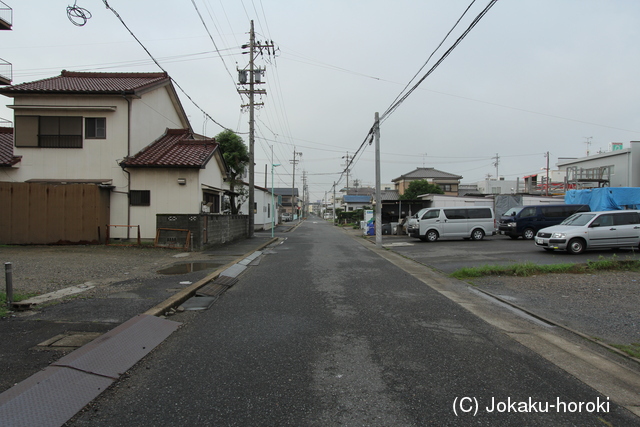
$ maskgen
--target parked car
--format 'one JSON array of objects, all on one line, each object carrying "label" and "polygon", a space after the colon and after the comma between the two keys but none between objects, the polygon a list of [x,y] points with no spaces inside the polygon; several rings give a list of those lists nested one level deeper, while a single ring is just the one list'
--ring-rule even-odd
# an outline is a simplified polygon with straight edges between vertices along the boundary
[{"label": "parked car", "polygon": [[640,248],[640,211],[627,211],[612,211],[581,213],[576,213],[558,225],[542,229],[538,232],[535,238],[535,245],[548,251],[559,250],[565,250],[572,254],[579,254],[588,249],[629,247]]},{"label": "parked car", "polygon": [[292,218],[291,213],[285,212],[283,214],[282,212],[281,218],[283,222],[287,222],[292,220]]},{"label": "parked car", "polygon": [[575,205],[560,204],[556,205],[535,205],[512,208],[501,216],[498,228],[500,234],[506,235],[514,239],[521,237],[526,240],[532,240],[536,234],[540,229],[559,224],[567,218],[577,212],[585,212],[590,211],[589,205]]},{"label": "parked car", "polygon": [[496,229],[495,218],[492,208],[488,207],[445,207],[443,208],[428,208],[420,210],[415,216],[408,221],[407,226],[408,233],[413,237],[419,238],[423,241],[433,242],[441,238],[469,238],[473,240],[482,240],[485,235],[496,235]]}]

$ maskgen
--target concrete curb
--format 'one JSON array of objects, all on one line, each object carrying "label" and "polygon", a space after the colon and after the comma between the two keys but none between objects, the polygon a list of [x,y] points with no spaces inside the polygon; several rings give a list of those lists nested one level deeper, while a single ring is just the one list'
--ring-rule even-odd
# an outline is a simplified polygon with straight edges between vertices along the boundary
[{"label": "concrete curb", "polygon": [[525,308],[482,289],[475,287],[473,289],[499,301],[504,304],[508,305],[529,315],[549,324],[563,329],[580,337],[606,349],[607,350],[617,354],[625,358],[640,364],[640,359],[632,356],[625,352],[606,343],[593,338],[581,332],[567,326],[545,317]]},{"label": "concrete curb", "polygon": [[175,294],[166,300],[143,313],[146,315],[159,316],[163,315],[172,308],[178,306],[194,295],[197,290],[205,285],[209,282],[216,279],[222,272],[229,268],[248,256],[255,252],[263,249],[281,239],[280,238],[274,237],[251,251],[246,253],[235,260],[219,268],[204,278]]}]

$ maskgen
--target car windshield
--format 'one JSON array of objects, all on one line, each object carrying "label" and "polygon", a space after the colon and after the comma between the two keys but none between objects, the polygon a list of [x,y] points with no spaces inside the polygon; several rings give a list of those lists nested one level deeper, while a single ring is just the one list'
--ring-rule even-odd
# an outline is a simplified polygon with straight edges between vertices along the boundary
[{"label": "car windshield", "polygon": [[424,213],[426,212],[427,208],[422,208],[424,209],[419,210],[416,214],[411,217],[413,218],[421,218]]},{"label": "car windshield", "polygon": [[560,225],[581,226],[586,225],[589,221],[595,217],[595,214],[574,214],[563,221]]},{"label": "car windshield", "polygon": [[514,207],[512,208],[511,208],[502,215],[504,216],[514,216],[524,208],[522,207]]}]

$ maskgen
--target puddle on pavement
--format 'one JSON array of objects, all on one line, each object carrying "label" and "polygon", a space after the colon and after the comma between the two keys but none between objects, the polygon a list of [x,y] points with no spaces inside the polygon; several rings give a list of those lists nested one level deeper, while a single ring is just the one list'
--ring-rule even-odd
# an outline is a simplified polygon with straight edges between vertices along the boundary
[{"label": "puddle on pavement", "polygon": [[183,274],[204,270],[211,269],[225,265],[217,262],[195,262],[193,263],[186,263],[176,264],[166,268],[157,271],[158,274],[170,275],[174,275]]}]

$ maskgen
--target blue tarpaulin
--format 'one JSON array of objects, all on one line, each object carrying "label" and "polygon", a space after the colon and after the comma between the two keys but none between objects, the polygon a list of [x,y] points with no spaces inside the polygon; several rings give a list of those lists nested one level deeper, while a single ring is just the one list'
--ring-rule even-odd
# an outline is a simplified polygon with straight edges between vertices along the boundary
[{"label": "blue tarpaulin", "polygon": [[640,188],[634,187],[617,187],[613,188],[607,187],[599,188],[580,190],[569,190],[565,195],[565,204],[585,204],[589,205],[592,211],[621,210],[626,209],[640,209]]}]

